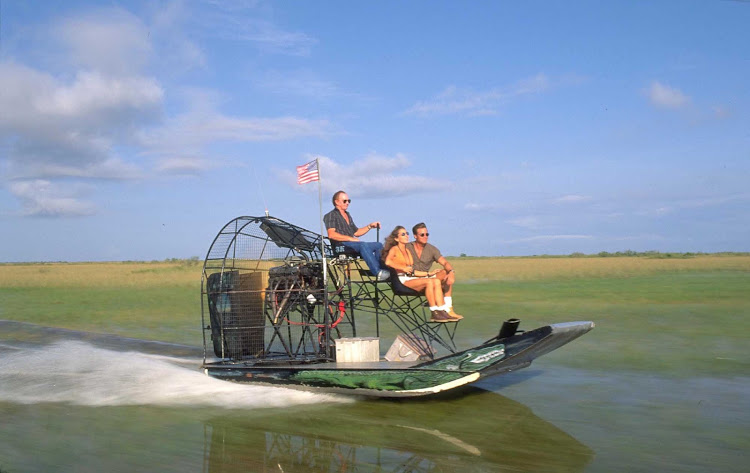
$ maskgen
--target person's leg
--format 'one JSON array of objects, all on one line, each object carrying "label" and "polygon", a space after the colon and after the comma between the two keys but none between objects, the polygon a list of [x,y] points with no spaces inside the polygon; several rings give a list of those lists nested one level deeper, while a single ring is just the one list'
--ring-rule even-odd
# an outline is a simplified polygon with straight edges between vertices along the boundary
[{"label": "person's leg", "polygon": [[447,283],[448,282],[444,282],[442,285],[444,295],[447,297],[451,297],[452,295],[452,285]]},{"label": "person's leg", "polygon": [[350,248],[358,252],[367,265],[371,273],[375,276],[377,276],[381,268],[380,263],[380,257],[383,246],[381,242],[367,242],[357,241],[355,242],[342,242],[343,246]]},{"label": "person's leg", "polygon": [[436,310],[442,306],[444,301],[442,299],[438,299],[438,295],[436,289],[437,286],[434,279],[428,279],[419,279],[414,281],[420,281],[424,285],[425,295],[430,305],[431,310]]},{"label": "person's leg", "polygon": [[429,278],[429,287],[425,290],[431,292],[435,301],[435,305],[430,308],[432,312],[431,322],[454,322],[455,320],[450,316],[446,310],[445,304],[442,291],[441,282],[437,279],[433,278]]},{"label": "person's leg", "polygon": [[441,282],[441,287],[443,291],[444,296],[445,306],[447,307],[446,312],[453,318],[457,320],[463,319],[463,317],[455,312],[453,308],[452,299],[452,285],[449,281],[449,274],[443,270],[441,270],[435,275]]},{"label": "person's leg", "polygon": [[355,241],[347,241],[345,242],[341,242],[341,245],[345,247],[353,250],[361,254],[361,243],[363,242]]},{"label": "person's leg", "polygon": [[417,291],[422,291],[423,289],[431,312],[431,322],[455,322],[455,319],[451,318],[449,314],[440,308],[442,304],[438,301],[437,296],[440,295],[442,301],[442,291],[440,291],[440,283],[437,279],[431,278],[418,278],[405,281],[403,284],[408,287]]},{"label": "person's leg", "polygon": [[378,242],[362,242],[362,248],[361,255],[367,264],[370,271],[374,275],[378,275],[378,273],[381,269],[381,253],[383,249],[382,243]]},{"label": "person's leg", "polygon": [[439,280],[435,279],[429,279],[431,282],[435,296],[436,305],[442,308],[441,309],[445,310],[444,307],[445,303],[441,284]]},{"label": "person's leg", "polygon": [[407,287],[419,292],[423,291],[430,307],[434,307],[435,305],[434,291],[429,290],[429,280],[420,278],[418,279],[412,279],[404,282],[403,284]]},{"label": "person's leg", "polygon": [[442,288],[444,296],[448,297],[452,296],[452,285],[448,281],[448,274],[443,268],[436,273],[436,278],[440,280],[442,284]]}]

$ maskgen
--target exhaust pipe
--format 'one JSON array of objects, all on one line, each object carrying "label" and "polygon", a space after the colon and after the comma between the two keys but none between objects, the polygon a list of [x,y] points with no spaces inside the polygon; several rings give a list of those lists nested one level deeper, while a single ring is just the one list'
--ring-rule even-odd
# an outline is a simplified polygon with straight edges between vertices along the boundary
[{"label": "exhaust pipe", "polygon": [[521,320],[516,318],[512,318],[503,322],[502,326],[498,335],[496,339],[501,339],[510,337],[516,334],[520,321]]}]

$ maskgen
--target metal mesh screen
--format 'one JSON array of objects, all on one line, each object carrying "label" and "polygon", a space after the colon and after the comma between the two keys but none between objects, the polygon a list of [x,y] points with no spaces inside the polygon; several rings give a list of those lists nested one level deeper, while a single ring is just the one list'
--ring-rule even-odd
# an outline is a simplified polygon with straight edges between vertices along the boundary
[{"label": "metal mesh screen", "polygon": [[230,222],[219,232],[207,254],[204,265],[202,291],[204,338],[207,352],[223,360],[242,360],[287,359],[298,360],[325,358],[326,330],[339,315],[334,307],[325,308],[320,241],[320,235],[271,217],[240,217]]}]

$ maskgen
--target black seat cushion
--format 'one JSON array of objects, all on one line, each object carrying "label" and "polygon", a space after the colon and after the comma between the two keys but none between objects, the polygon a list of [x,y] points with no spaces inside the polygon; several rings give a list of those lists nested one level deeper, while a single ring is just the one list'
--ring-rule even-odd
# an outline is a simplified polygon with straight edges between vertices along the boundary
[{"label": "black seat cushion", "polygon": [[421,296],[421,293],[414,290],[404,285],[399,279],[396,271],[392,268],[388,268],[390,275],[390,280],[391,284],[394,294],[405,296]]},{"label": "black seat cushion", "polygon": [[334,240],[330,240],[333,253],[334,256],[344,255],[352,257],[359,257],[360,255],[358,251],[352,248],[346,247],[340,242]]}]

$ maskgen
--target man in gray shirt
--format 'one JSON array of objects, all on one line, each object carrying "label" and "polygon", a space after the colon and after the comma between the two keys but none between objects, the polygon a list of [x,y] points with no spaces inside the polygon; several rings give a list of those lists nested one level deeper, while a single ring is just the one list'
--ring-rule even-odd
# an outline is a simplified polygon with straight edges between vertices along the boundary
[{"label": "man in gray shirt", "polygon": [[[428,242],[429,234],[425,223],[418,223],[413,228],[414,242],[409,242],[406,246],[411,253],[414,261],[413,269],[415,270],[428,272],[429,277],[438,277],[442,282],[445,304],[451,308],[447,312],[453,319],[462,319],[463,316],[456,314],[453,309],[452,302],[452,288],[455,281],[455,272],[451,264],[442,255],[438,248]],[[434,261],[443,266],[443,269],[432,271],[430,269]]]},{"label": "man in gray shirt", "polygon": [[332,198],[334,209],[323,216],[329,240],[335,245],[339,244],[345,248],[349,248],[359,253],[368,266],[370,272],[381,280],[385,280],[389,275],[388,271],[380,269],[380,258],[383,245],[379,242],[360,242],[359,237],[365,235],[371,228],[380,228],[380,221],[374,221],[363,227],[357,227],[348,211],[351,200],[345,192],[341,190],[335,193]]}]

